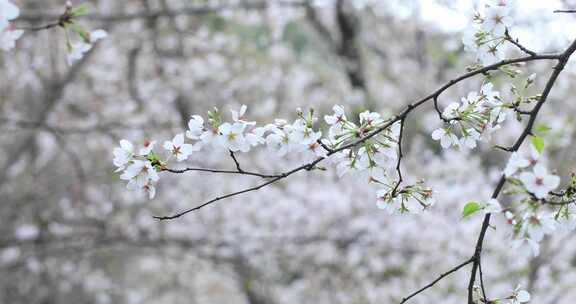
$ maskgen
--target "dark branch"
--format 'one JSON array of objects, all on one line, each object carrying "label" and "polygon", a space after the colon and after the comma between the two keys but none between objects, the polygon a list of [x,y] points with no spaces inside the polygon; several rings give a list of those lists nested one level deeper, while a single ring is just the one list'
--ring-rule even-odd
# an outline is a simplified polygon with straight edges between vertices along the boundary
[{"label": "dark branch", "polygon": [[402,300],[400,304],[406,303],[408,300],[412,298],[426,290],[432,287],[437,283],[446,277],[455,272],[456,272],[465,266],[473,262],[473,258],[471,258],[454,267],[448,271],[442,274],[436,279],[430,283],[415,292],[404,298]]},{"label": "dark branch", "polygon": [[523,52],[531,56],[535,56],[538,54],[535,52],[530,50],[521,44],[519,43],[518,39],[515,39],[511,37],[507,29],[505,32],[505,39],[514,45]]},{"label": "dark branch", "polygon": [[403,177],[401,169],[401,162],[403,157],[402,144],[403,135],[404,131],[404,127],[406,118],[404,118],[400,120],[400,131],[398,141],[398,157],[396,165],[396,171],[398,175],[398,179],[391,193],[393,198],[394,197],[396,196],[396,192],[403,181]]},{"label": "dark branch", "polygon": [[253,172],[247,171],[222,170],[217,169],[199,168],[172,169],[168,168],[165,168],[161,170],[164,171],[172,173],[180,174],[191,171],[208,172],[212,173],[227,174],[247,175],[254,176],[264,178],[276,178],[282,175],[270,175]]},{"label": "dark branch", "polygon": [[576,13],[576,10],[572,9],[573,10],[556,10],[552,12],[556,13]]},{"label": "dark branch", "polygon": [[237,169],[238,173],[244,173],[244,172],[241,168],[240,164],[235,155],[233,151],[230,150],[230,155],[234,162]]},{"label": "dark branch", "polygon": [[[524,142],[528,135],[530,135],[538,114],[540,110],[546,101],[555,83],[570,57],[576,50],[576,39],[565,51],[556,58],[558,62],[554,69],[554,70],[547,82],[540,99],[531,112],[529,120],[524,130],[510,150],[510,152],[516,152]],[[476,245],[473,260],[474,261],[468,286],[468,304],[473,304],[473,289],[477,271],[479,266],[483,243],[486,232],[489,226],[491,214],[489,212],[484,218],[478,239]],[[502,190],[506,180],[506,176],[502,175],[492,195],[492,199],[496,199]]]},{"label": "dark branch", "polygon": [[[172,10],[167,9],[150,11],[144,11],[129,13],[106,14],[94,13],[84,15],[77,18],[99,21],[106,23],[115,22],[126,22],[138,19],[151,20],[161,18],[172,18],[184,15],[203,15],[230,10],[263,10],[267,8],[269,4],[265,1],[239,1],[236,3],[210,5],[189,5],[185,7]],[[56,14],[47,14],[43,12],[22,14],[17,20],[22,22],[35,23],[41,21],[47,21],[56,20],[61,16]],[[280,5],[289,8],[293,8],[304,7],[304,2],[290,1],[278,1],[277,5]]]}]

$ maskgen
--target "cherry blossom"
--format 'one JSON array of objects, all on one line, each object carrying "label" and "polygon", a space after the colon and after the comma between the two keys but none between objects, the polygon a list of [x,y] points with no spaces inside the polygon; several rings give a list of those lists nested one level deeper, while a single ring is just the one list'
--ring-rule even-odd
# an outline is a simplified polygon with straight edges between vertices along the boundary
[{"label": "cherry blossom", "polygon": [[230,150],[234,152],[240,151],[245,152],[249,151],[250,145],[246,140],[244,136],[244,131],[246,127],[246,124],[237,122],[232,124],[228,123],[224,123],[218,128],[219,134],[217,138],[218,143],[223,147]]},{"label": "cherry blossom", "polygon": [[519,238],[512,239],[512,247],[514,251],[521,255],[525,257],[535,256],[539,256],[540,252],[540,245],[535,241],[529,238],[521,238],[523,237]]},{"label": "cherry blossom", "polygon": [[270,151],[281,157],[288,154],[290,150],[290,144],[288,135],[285,132],[278,128],[275,128],[272,133],[267,136],[265,140],[269,151]]},{"label": "cherry blossom", "polygon": [[89,41],[82,41],[71,44],[69,50],[68,54],[67,59],[68,64],[71,65],[83,58],[86,53],[92,49],[94,43],[98,41],[107,37],[107,32],[103,30],[99,29],[88,33]]},{"label": "cherry blossom", "polygon": [[189,120],[188,125],[188,129],[186,132],[186,137],[192,139],[196,140],[201,138],[202,134],[204,131],[204,119],[199,115],[193,115],[191,119]]},{"label": "cherry blossom", "polygon": [[519,169],[525,168],[529,166],[536,165],[540,156],[539,152],[533,147],[535,146],[529,145],[528,151],[518,152],[514,152],[511,154],[505,169],[504,172],[506,176],[511,176],[515,174]]},{"label": "cherry blossom", "polygon": [[506,29],[512,25],[512,18],[509,16],[510,12],[510,7],[506,5],[492,5],[487,7],[484,11],[484,21],[482,24],[483,29],[489,32],[492,32],[496,35],[503,35]]},{"label": "cherry blossom", "polygon": [[156,142],[157,141],[145,141],[143,146],[139,151],[139,155],[142,156],[146,156],[150,154],[153,150],[155,146]]},{"label": "cherry blossom", "polygon": [[120,148],[113,148],[113,156],[114,154],[113,164],[118,167],[117,172],[124,170],[125,166],[131,161],[134,155],[134,148],[132,143],[127,140],[120,140]]},{"label": "cherry blossom", "polygon": [[521,233],[523,233],[529,238],[536,242],[540,242],[543,238],[545,234],[549,234],[554,231],[556,226],[555,221],[552,216],[535,213],[525,213],[523,220],[523,224],[521,229]]},{"label": "cherry blossom", "polygon": [[504,36],[506,30],[512,26],[512,18],[509,16],[510,12],[510,7],[507,3],[501,2],[494,2],[487,5],[480,11],[475,14],[474,20],[476,27],[471,27],[465,32],[462,40],[465,46],[466,51],[474,53],[477,62],[485,66],[489,65],[504,59],[506,47],[506,40]]},{"label": "cherry blossom", "polygon": [[138,160],[134,160],[126,169],[120,178],[128,181],[127,189],[131,190],[142,189],[150,193],[150,196],[153,197],[155,193],[155,188],[154,190],[151,184],[159,180],[159,176],[156,170],[152,165],[150,161]]},{"label": "cherry blossom", "polygon": [[517,304],[526,303],[530,302],[531,298],[531,297],[530,293],[522,289],[520,285],[519,284],[515,290],[514,290],[512,295],[509,299],[509,304]]},{"label": "cherry blossom", "polygon": [[324,117],[327,124],[332,125],[339,124],[344,122],[348,120],[347,119],[343,107],[339,105],[335,105],[333,108],[334,114],[332,115],[327,115]]},{"label": "cherry blossom", "polygon": [[178,161],[183,161],[187,159],[192,153],[199,150],[199,148],[197,145],[185,144],[184,141],[184,134],[178,134],[170,141],[165,141],[163,146],[166,150],[170,151],[172,155],[176,157]]},{"label": "cherry blossom", "polygon": [[483,210],[486,214],[489,213],[498,213],[502,212],[502,208],[501,205],[497,199],[490,199],[485,205],[483,208]]},{"label": "cherry blossom", "polygon": [[442,148],[446,149],[452,147],[450,146],[456,145],[456,146],[460,145],[460,141],[456,135],[443,128],[439,128],[441,129],[436,129],[432,134],[432,138],[435,140],[439,140],[441,144]]},{"label": "cherry blossom", "polygon": [[528,191],[534,194],[537,198],[542,199],[546,197],[550,191],[554,190],[559,186],[560,182],[560,178],[556,175],[548,174],[547,169],[541,164],[537,164],[534,168],[533,172],[524,172],[519,175],[519,178],[522,182]]},{"label": "cherry blossom", "polygon": [[78,42],[71,45],[67,58],[68,65],[72,65],[76,62],[83,58],[86,52],[87,53],[92,47],[92,45],[84,42]]},{"label": "cherry blossom", "polygon": [[250,125],[254,125],[257,123],[254,121],[246,121],[244,116],[247,110],[247,106],[246,105],[242,105],[239,111],[234,110],[230,110],[232,114],[232,118],[234,122],[245,123],[243,124]]}]

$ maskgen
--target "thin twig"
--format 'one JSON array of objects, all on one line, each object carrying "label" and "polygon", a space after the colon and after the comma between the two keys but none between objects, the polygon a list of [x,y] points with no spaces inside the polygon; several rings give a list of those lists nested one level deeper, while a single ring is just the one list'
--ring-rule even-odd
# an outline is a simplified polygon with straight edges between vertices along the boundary
[{"label": "thin twig", "polygon": [[487,299],[486,293],[484,285],[483,275],[482,268],[481,258],[480,256],[478,263],[479,272],[481,289],[484,301],[484,303],[489,303],[489,301]]},{"label": "thin twig", "polygon": [[505,39],[516,46],[518,48],[523,52],[531,56],[535,56],[538,54],[535,52],[530,50],[526,47],[519,43],[518,39],[515,39],[511,37],[507,29],[505,32]]},{"label": "thin twig", "polygon": [[576,13],[576,10],[572,9],[570,10],[556,10],[552,12],[554,13]]},{"label": "thin twig", "polygon": [[[170,10],[166,9],[150,11],[143,11],[127,13],[104,14],[98,13],[92,13],[76,17],[78,18],[106,22],[104,23],[117,22],[128,22],[134,20],[141,19],[148,20],[162,18],[172,18],[185,15],[203,15],[225,11],[236,10],[265,10],[270,5],[265,1],[237,1],[239,2],[221,4],[207,5],[206,4],[190,5],[177,9]],[[29,22],[49,21],[58,19],[61,16],[57,14],[49,14],[42,12],[21,15],[16,21]],[[279,1],[275,4],[288,8],[303,8],[306,2],[290,1]]]},{"label": "thin twig", "polygon": [[402,144],[403,135],[404,131],[404,127],[406,118],[404,118],[400,120],[400,131],[398,141],[398,157],[396,165],[396,171],[398,175],[398,179],[391,193],[393,198],[394,197],[396,196],[396,192],[403,181],[403,177],[401,169],[401,162],[403,157]]},{"label": "thin twig", "polygon": [[318,139],[317,142],[319,145],[329,153],[332,154],[333,150],[327,146],[327,145],[323,143],[321,139]]},{"label": "thin twig", "polygon": [[170,172],[171,173],[180,174],[191,171],[207,172],[214,173],[225,174],[248,175],[264,178],[275,178],[280,176],[282,175],[270,175],[247,171],[224,170],[217,169],[201,168],[195,168],[191,167],[189,168],[181,169],[177,169],[163,168],[162,171]]},{"label": "thin twig", "polygon": [[242,173],[244,172],[241,168],[240,164],[235,155],[233,151],[231,149],[230,151],[230,155],[234,162],[237,169],[238,173]]},{"label": "thin twig", "polygon": [[399,303],[401,304],[405,303],[410,299],[421,293],[427,289],[432,287],[437,283],[449,275],[455,272],[456,272],[465,266],[473,262],[473,258],[471,258],[454,267],[448,271],[442,274],[436,279],[430,283],[426,285],[420,289],[414,292],[408,296],[402,299],[403,300]]}]

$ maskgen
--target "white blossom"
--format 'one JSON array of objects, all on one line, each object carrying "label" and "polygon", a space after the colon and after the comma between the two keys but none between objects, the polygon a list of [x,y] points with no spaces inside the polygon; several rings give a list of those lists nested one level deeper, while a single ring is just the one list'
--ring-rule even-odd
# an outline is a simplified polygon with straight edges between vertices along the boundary
[{"label": "white blossom", "polygon": [[509,304],[516,304],[527,303],[531,300],[531,296],[530,293],[522,289],[520,285],[518,285],[510,297],[510,301]]},{"label": "white blossom", "polygon": [[113,164],[119,168],[115,171],[118,172],[124,170],[124,167],[131,161],[134,154],[134,148],[132,143],[127,140],[123,139],[124,140],[120,140],[120,147],[113,149]]},{"label": "white blossom", "polygon": [[196,140],[200,138],[204,130],[204,121],[202,117],[198,115],[193,115],[191,119],[189,120],[188,125],[188,129],[186,132],[186,137],[192,139]]},{"label": "white blossom", "polygon": [[227,123],[222,124],[218,129],[220,134],[217,138],[218,141],[221,146],[234,152],[240,151],[245,152],[249,151],[250,145],[246,140],[243,133],[246,127],[246,124],[237,122],[233,124]]},{"label": "white blossom", "polygon": [[108,34],[105,30],[99,29],[97,30],[91,31],[89,34],[90,43],[93,44],[100,40],[101,40],[107,37],[108,35]]},{"label": "white blossom", "polygon": [[521,228],[521,232],[527,236],[527,237],[536,242],[540,242],[543,238],[545,234],[549,234],[553,232],[556,228],[555,221],[553,217],[549,215],[544,215],[536,213],[525,213],[523,220],[523,224]]},{"label": "white blossom", "polygon": [[232,116],[233,121],[235,122],[242,123],[248,125],[254,125],[257,123],[253,121],[246,121],[244,117],[245,114],[247,110],[247,106],[245,105],[241,105],[241,107],[239,111],[233,110],[231,110]]},{"label": "white blossom", "polygon": [[199,150],[199,145],[184,144],[184,134],[178,134],[170,141],[165,141],[163,146],[166,150],[170,151],[172,155],[176,157],[178,161],[183,161],[187,159],[192,153]]},{"label": "white blossom", "polygon": [[441,144],[442,148],[446,149],[449,148],[454,145],[458,145],[460,143],[458,137],[452,133],[451,132],[447,132],[444,128],[440,128],[435,130],[432,134],[432,138],[435,140],[439,140]]},{"label": "white blossom", "polygon": [[513,175],[520,169],[525,168],[529,166],[536,165],[540,156],[539,152],[531,145],[530,145],[527,152],[525,149],[523,152],[513,152],[510,157],[504,171],[505,175],[509,177]]},{"label": "white blossom", "polygon": [[343,107],[339,105],[334,105],[333,108],[334,114],[332,115],[327,115],[324,117],[327,124],[332,125],[340,123],[347,121]]},{"label": "white blossom", "polygon": [[132,164],[128,166],[124,172],[120,177],[121,179],[129,181],[127,188],[133,190],[143,188],[151,182],[156,182],[159,180],[159,176],[150,161],[134,160]]},{"label": "white blossom", "polygon": [[290,150],[290,144],[288,135],[283,131],[281,129],[277,128],[270,134],[266,138],[266,143],[269,150],[279,156],[285,156]]},{"label": "white blossom", "polygon": [[485,205],[483,208],[483,210],[486,214],[491,213],[498,213],[502,212],[502,208],[501,205],[497,199],[490,199]]},{"label": "white blossom", "polygon": [[67,59],[68,64],[71,65],[78,61],[82,59],[86,53],[92,49],[94,43],[106,37],[107,36],[107,32],[103,30],[96,30],[89,33],[90,44],[84,41],[71,44],[68,54]]},{"label": "white blossom", "polygon": [[157,141],[145,141],[143,147],[140,149],[138,154],[141,156],[146,156],[150,154],[153,150],[155,146],[156,142]]},{"label": "white blossom", "polygon": [[548,174],[547,169],[541,164],[537,164],[534,168],[533,172],[524,172],[519,175],[519,178],[522,182],[528,191],[534,194],[537,198],[542,199],[546,197],[550,191],[554,190],[559,186],[560,182],[560,178],[556,175]]},{"label": "white blossom", "polygon": [[67,57],[67,61],[69,65],[71,65],[83,58],[85,53],[89,51],[92,47],[92,45],[84,42],[79,42],[72,44]]},{"label": "white blossom", "polygon": [[509,15],[510,13],[510,7],[505,5],[491,5],[485,9],[484,14],[484,21],[482,24],[482,28],[486,31],[494,33],[494,35],[499,36],[504,35],[506,29],[512,25],[512,19]]}]

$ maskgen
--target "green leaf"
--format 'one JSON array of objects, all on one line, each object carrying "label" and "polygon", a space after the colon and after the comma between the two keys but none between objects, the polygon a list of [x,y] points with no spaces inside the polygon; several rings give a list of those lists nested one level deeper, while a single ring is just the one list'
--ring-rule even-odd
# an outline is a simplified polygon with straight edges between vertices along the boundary
[{"label": "green leaf", "polygon": [[69,25],[68,26],[71,30],[75,32],[82,38],[84,42],[89,44],[90,42],[90,34],[81,26],[75,23],[73,23]]},{"label": "green leaf", "polygon": [[545,133],[551,130],[552,128],[547,125],[543,123],[538,123],[534,128],[535,132],[540,133]]},{"label": "green leaf", "polygon": [[467,217],[481,209],[481,205],[476,202],[472,201],[466,204],[463,209],[463,217]]},{"label": "green leaf", "polygon": [[85,15],[89,13],[90,7],[88,3],[83,3],[78,6],[74,7],[70,12],[70,16],[73,17],[77,17]]},{"label": "green leaf", "polygon": [[532,138],[531,140],[533,145],[539,153],[543,153],[542,152],[544,149],[545,144],[543,139],[541,137],[537,136],[532,136]]}]

